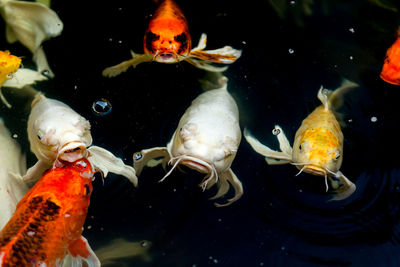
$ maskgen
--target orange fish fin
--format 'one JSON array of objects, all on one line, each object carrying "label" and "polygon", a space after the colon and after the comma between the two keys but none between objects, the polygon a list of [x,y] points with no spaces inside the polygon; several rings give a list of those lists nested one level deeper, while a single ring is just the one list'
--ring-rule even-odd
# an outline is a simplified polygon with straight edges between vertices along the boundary
[{"label": "orange fish fin", "polygon": [[149,54],[136,54],[132,51],[131,50],[132,58],[132,59],[124,61],[121,63],[107,68],[103,70],[102,75],[109,78],[117,76],[123,72],[127,71],[127,70],[131,65],[134,69],[138,64],[146,62],[150,62],[153,60],[153,56]]},{"label": "orange fish fin", "polygon": [[89,267],[96,267],[101,266],[98,258],[94,252],[89,245],[87,240],[82,236],[76,240],[69,245],[69,252],[73,258],[72,261],[75,262],[80,262],[83,260],[86,262]]}]

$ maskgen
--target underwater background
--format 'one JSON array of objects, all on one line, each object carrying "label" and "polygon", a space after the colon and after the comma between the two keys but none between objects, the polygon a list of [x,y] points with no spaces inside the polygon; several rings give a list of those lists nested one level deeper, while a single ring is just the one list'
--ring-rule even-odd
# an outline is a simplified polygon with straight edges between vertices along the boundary
[{"label": "underwater background", "polygon": [[[208,37],[207,49],[214,49],[229,45],[242,51],[242,56],[223,73],[228,77],[228,90],[239,105],[241,129],[248,128],[262,143],[278,149],[278,144],[272,130],[276,124],[280,125],[292,143],[296,131],[305,117],[320,104],[316,94],[321,85],[330,89],[337,88],[344,77],[360,85],[345,96],[345,104],[339,111],[344,122],[344,158],[341,170],[358,188],[353,195],[343,201],[328,201],[323,178],[303,173],[295,177],[298,170],[290,165],[271,166],[243,139],[231,168],[243,183],[244,195],[229,207],[216,208],[210,198],[216,189],[203,192],[198,185],[203,175],[187,169],[183,172],[175,171],[163,183],[157,183],[166,173],[160,166],[142,170],[137,190],[125,177],[108,174],[107,179],[96,179],[83,234],[95,251],[117,237],[132,241],[148,240],[142,245],[149,245],[148,259],[141,257],[120,260],[112,266],[386,266],[400,266],[400,159],[399,155],[400,91],[396,86],[385,83],[379,77],[386,50],[394,42],[400,21],[399,4],[394,0],[342,0],[248,1],[240,3],[225,0],[177,1],[188,21],[194,46],[204,31]],[[143,38],[150,16],[157,6],[154,1],[135,1],[83,2],[54,0],[51,6],[65,24],[61,36],[46,41],[43,45],[55,78],[33,86],[49,97],[61,100],[91,122],[93,144],[107,149],[132,166],[132,154],[145,148],[167,145],[184,111],[202,91],[199,81],[206,73],[185,62],[177,64],[144,63],[114,78],[105,78],[100,74],[104,68],[130,58],[129,50],[143,53]],[[13,104],[13,108],[0,107],[1,116],[28,156],[28,168],[37,160],[29,151],[26,130],[29,109],[24,97],[5,89],[6,98]],[[14,55],[23,56],[24,67],[33,66],[30,52],[20,44],[7,44],[4,35],[0,38],[1,50],[10,50]],[[93,102],[103,98],[112,104],[111,112],[100,115],[92,111]],[[6,27],[1,20],[0,29]]]}]

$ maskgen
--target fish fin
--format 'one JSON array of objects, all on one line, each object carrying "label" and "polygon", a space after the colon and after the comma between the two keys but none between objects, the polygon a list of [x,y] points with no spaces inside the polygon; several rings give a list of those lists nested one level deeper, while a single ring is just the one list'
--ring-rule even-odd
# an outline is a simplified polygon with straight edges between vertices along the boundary
[{"label": "fish fin", "polygon": [[150,241],[144,240],[137,242],[133,242],[120,238],[114,240],[105,246],[98,249],[96,249],[95,253],[99,259],[102,265],[109,265],[118,266],[118,260],[125,258],[138,257],[142,257],[146,262],[151,260],[149,256],[149,250],[152,244]]},{"label": "fish fin", "polygon": [[222,207],[227,206],[238,200],[243,194],[243,187],[241,182],[233,172],[230,168],[229,169],[221,174],[219,175],[222,176],[226,176],[222,179],[224,179],[228,180],[231,185],[233,186],[235,193],[234,197],[227,200],[227,202],[223,204],[218,203],[214,203],[215,206],[218,207]]},{"label": "fish fin", "polygon": [[275,125],[275,127],[274,131],[278,132],[277,135],[276,134],[280,147],[281,151],[287,154],[291,155],[292,153],[292,147],[291,147],[289,142],[283,130],[279,125]]},{"label": "fish fin", "polygon": [[7,25],[6,28],[6,39],[8,43],[13,43],[17,41],[18,40],[14,32],[11,27]]},{"label": "fish fin", "polygon": [[51,9],[40,3],[21,1],[6,1],[3,8],[3,17],[6,22],[8,27],[11,29],[8,38],[12,41],[17,40],[29,49],[33,53],[35,53],[36,49],[40,47],[41,43],[45,40],[52,37],[58,36],[61,32],[63,28],[63,24],[56,13]]},{"label": "fish fin", "polygon": [[131,66],[134,68],[139,64],[146,62],[151,62],[153,58],[153,56],[149,54],[136,54],[132,51],[131,50],[132,57],[133,58],[122,62],[121,63],[107,68],[103,70],[102,75],[109,78],[117,76],[123,72],[127,71],[127,69]]},{"label": "fish fin", "polygon": [[100,262],[98,258],[89,245],[87,240],[82,236],[81,237],[73,242],[69,245],[69,252],[73,258],[72,261],[72,266],[82,266],[82,260],[86,262],[88,266],[89,267],[99,267],[101,266]]},{"label": "fish fin", "polygon": [[190,51],[197,51],[202,50],[206,47],[207,39],[207,35],[204,33],[202,33],[201,38],[200,36],[199,42],[197,46]]},{"label": "fish fin", "polygon": [[41,46],[37,48],[33,55],[33,61],[36,63],[37,67],[39,73],[46,73],[47,76],[51,78],[54,78],[54,73],[51,69],[48,63],[44,50],[42,46]]},{"label": "fish fin", "polygon": [[167,148],[165,147],[153,147],[155,148],[140,150],[142,151],[134,153],[133,157],[134,167],[137,173],[137,175],[140,175],[141,171],[143,170],[144,166],[153,167],[159,165],[153,165],[149,164],[150,161],[155,159],[158,158],[169,158],[169,154]]},{"label": "fish fin", "polygon": [[112,153],[105,149],[97,146],[92,146],[87,149],[89,153],[88,160],[95,168],[100,169],[103,173],[105,178],[109,172],[111,172],[125,177],[137,188],[138,181],[135,170],[134,168],[125,164],[121,159],[116,157]]},{"label": "fish fin", "polygon": [[267,158],[266,156],[265,161],[268,163],[266,164],[273,165],[282,165],[290,163],[292,161],[287,160],[283,160],[279,159]]},{"label": "fish fin", "polygon": [[27,172],[22,178],[23,181],[26,182],[34,182],[38,181],[45,171],[49,169],[52,166],[50,165],[44,161],[40,160],[38,160],[35,164],[34,166],[30,167],[27,171]]},{"label": "fish fin", "polygon": [[347,79],[343,79],[341,84],[338,88],[333,91],[332,90],[324,89],[322,85],[320,89],[319,88],[318,94],[318,98],[322,103],[327,111],[329,109],[331,110],[335,110],[342,106],[343,102],[343,95],[350,91],[350,90],[359,86],[358,84]]},{"label": "fish fin", "polygon": [[330,177],[330,181],[332,189],[334,190],[330,190],[332,194],[336,194],[328,201],[337,201],[345,199],[349,197],[354,193],[356,189],[356,185],[352,182],[339,171],[337,172],[338,177]]},{"label": "fish fin", "polygon": [[[220,175],[218,181],[217,186],[218,184],[218,190],[216,194],[208,199],[213,200],[219,198],[223,196],[229,191],[229,187],[230,187],[227,179],[225,175]],[[214,179],[207,184],[207,189],[211,188],[216,182]]]},{"label": "fish fin", "polygon": [[228,67],[227,66],[221,67],[217,67],[207,63],[203,61],[197,60],[193,58],[185,57],[184,60],[189,63],[198,68],[201,69],[212,72],[222,72],[228,69]]},{"label": "fish fin", "polygon": [[[266,157],[266,159],[267,163],[276,164],[278,164],[273,162],[278,162],[276,159],[281,160],[285,163],[279,163],[282,164],[293,161],[292,160],[292,155],[285,152],[281,152],[275,151],[264,145],[259,142],[256,138],[251,135],[247,129],[246,127],[244,130],[244,136],[246,140],[255,151],[260,154]],[[269,160],[271,159],[275,159],[275,160]],[[283,137],[282,135],[282,139],[283,141]]]},{"label": "fish fin", "polygon": [[33,70],[25,68],[19,68],[13,75],[13,77],[5,82],[4,82],[3,86],[6,87],[16,88],[20,89],[28,85],[34,84],[35,82],[40,81],[47,80],[47,77],[41,74],[40,72]]}]

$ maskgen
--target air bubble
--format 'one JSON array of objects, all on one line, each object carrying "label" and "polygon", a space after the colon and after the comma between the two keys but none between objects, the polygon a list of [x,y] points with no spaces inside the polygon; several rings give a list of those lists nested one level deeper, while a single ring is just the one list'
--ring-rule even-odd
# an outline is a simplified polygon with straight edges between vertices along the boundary
[{"label": "air bubble", "polygon": [[148,246],[148,242],[147,241],[143,241],[140,243],[141,247],[147,247]]},{"label": "air bubble", "polygon": [[134,160],[137,161],[141,159],[143,157],[141,153],[135,153],[134,156]]},{"label": "air bubble", "polygon": [[289,54],[294,54],[294,49],[290,48],[288,50]]},{"label": "air bubble", "polygon": [[280,134],[281,131],[279,130],[281,129],[275,128],[272,130],[273,135],[277,135]]},{"label": "air bubble", "polygon": [[378,120],[377,117],[373,116],[372,118],[371,116],[371,122],[376,122]]},{"label": "air bubble", "polygon": [[104,116],[110,113],[112,109],[112,105],[111,104],[107,99],[102,98],[93,102],[92,107],[93,112],[97,115],[102,116]]}]

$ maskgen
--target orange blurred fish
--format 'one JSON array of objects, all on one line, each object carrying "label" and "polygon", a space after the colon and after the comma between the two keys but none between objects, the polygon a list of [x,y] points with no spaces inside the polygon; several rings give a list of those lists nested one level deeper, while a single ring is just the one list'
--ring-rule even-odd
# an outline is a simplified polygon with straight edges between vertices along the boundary
[{"label": "orange blurred fish", "polygon": [[21,58],[10,54],[11,53],[8,50],[4,51],[0,51],[0,99],[9,107],[11,106],[6,100],[3,94],[2,93],[1,88],[6,81],[12,78],[14,73],[17,71],[20,66],[21,62]]},{"label": "orange blurred fish", "polygon": [[198,46],[192,49],[192,42],[189,31],[187,21],[183,13],[176,3],[172,0],[163,0],[152,17],[144,37],[144,54],[137,54],[131,51],[132,59],[123,62],[119,64],[105,69],[102,74],[107,77],[114,77],[125,71],[131,66],[136,67],[139,63],[154,61],[164,63],[176,63],[182,61],[187,61],[198,68],[216,72],[226,71],[226,67],[216,67],[208,63],[221,63],[228,64],[232,63],[241,56],[241,51],[228,46],[219,49],[211,50],[203,50],[206,46],[207,39],[206,34],[202,33]]},{"label": "orange blurred fish", "polygon": [[17,205],[16,212],[0,233],[0,266],[60,266],[64,257],[69,253],[77,263],[83,259],[91,266],[100,266],[100,262],[88,244],[86,239],[81,236],[89,204],[92,187],[93,172],[89,162],[85,159],[80,159],[62,168],[57,167],[50,170],[39,180]]},{"label": "orange blurred fish", "polygon": [[400,29],[398,29],[397,34],[397,39],[387,51],[385,57],[384,62],[380,76],[382,80],[386,81],[388,83],[396,85],[400,85]]},{"label": "orange blurred fish", "polygon": [[356,188],[354,184],[341,173],[340,169],[343,158],[343,141],[344,137],[339,124],[334,114],[334,109],[341,105],[342,99],[342,95],[350,89],[358,85],[346,79],[339,88],[334,91],[321,88],[318,93],[318,98],[323,103],[304,119],[300,127],[296,133],[293,148],[290,145],[282,129],[278,126],[274,129],[274,134],[276,134],[279,142],[281,151],[275,151],[262,144],[245,130],[244,135],[246,139],[255,151],[265,156],[267,163],[272,165],[290,163],[294,165],[301,171],[297,174],[304,172],[325,178],[326,191],[329,191],[328,177],[331,183],[332,193],[338,194],[332,200],[338,200],[346,198],[354,192]]}]

